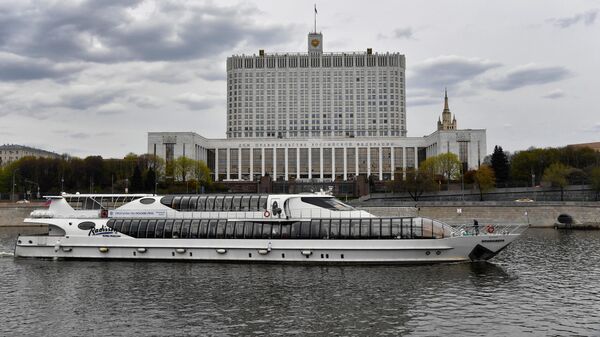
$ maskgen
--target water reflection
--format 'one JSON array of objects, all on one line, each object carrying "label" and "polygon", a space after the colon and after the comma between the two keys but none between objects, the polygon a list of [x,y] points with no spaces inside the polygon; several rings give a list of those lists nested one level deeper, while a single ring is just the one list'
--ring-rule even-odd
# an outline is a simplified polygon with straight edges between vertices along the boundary
[{"label": "water reflection", "polygon": [[[59,261],[0,258],[0,297],[3,301],[0,312],[3,317],[0,335],[44,334],[50,331],[57,335],[128,335],[142,333],[152,335],[217,335],[221,336],[276,335],[363,335],[374,336],[405,335],[427,336],[436,335],[589,335],[600,328],[600,305],[597,300],[600,293],[594,286],[600,278],[600,232],[563,232],[552,230],[529,230],[525,235],[489,263],[412,266],[313,266],[116,261]],[[26,232],[22,229],[0,229],[0,251],[12,251],[17,231]]]}]

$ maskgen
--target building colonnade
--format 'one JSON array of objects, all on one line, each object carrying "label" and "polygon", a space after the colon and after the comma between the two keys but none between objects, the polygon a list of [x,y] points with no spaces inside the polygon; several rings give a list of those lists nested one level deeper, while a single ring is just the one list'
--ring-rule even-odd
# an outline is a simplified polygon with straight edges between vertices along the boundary
[{"label": "building colonnade", "polygon": [[286,181],[292,179],[341,179],[345,180],[360,175],[372,176],[379,180],[393,180],[395,173],[402,172],[404,177],[408,168],[418,168],[420,148],[412,146],[408,147],[404,146],[397,147],[391,146],[361,146],[349,147],[304,147],[300,148],[286,147],[269,147],[251,148],[243,147],[214,149],[214,181],[247,180],[258,180],[261,176],[269,175],[275,180]]}]

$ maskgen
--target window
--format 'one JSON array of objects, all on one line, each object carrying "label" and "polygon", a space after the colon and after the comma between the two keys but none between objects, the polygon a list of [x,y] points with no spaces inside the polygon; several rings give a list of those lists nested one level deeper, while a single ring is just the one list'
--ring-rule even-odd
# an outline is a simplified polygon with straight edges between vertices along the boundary
[{"label": "window", "polygon": [[266,210],[267,208],[267,204],[268,196],[260,196],[258,208],[258,210]]},{"label": "window", "polygon": [[132,220],[132,223],[129,231],[129,235],[133,237],[138,237],[138,229],[140,220]]},{"label": "window", "polygon": [[226,239],[230,239],[234,238],[234,234],[235,230],[236,222],[227,222],[226,225],[225,233],[225,237]]},{"label": "window", "polygon": [[310,223],[310,236],[308,236],[312,239],[316,239],[320,238],[320,228],[322,220],[317,219],[313,219]]},{"label": "window", "polygon": [[213,220],[209,220],[208,225],[207,238],[214,238],[216,237],[217,225],[218,220],[212,219]]},{"label": "window", "polygon": [[164,231],[164,238],[172,238],[172,232],[173,228],[174,220],[168,220],[165,222]]},{"label": "window", "polygon": [[350,236],[350,220],[348,219],[343,219],[341,220],[340,233],[340,239],[348,239]]},{"label": "window", "polygon": [[281,226],[280,230],[281,234],[281,239],[289,239],[291,234],[291,224],[289,223],[283,223]]},{"label": "window", "polygon": [[172,208],[177,210],[181,209],[181,201],[182,197],[181,196],[177,196],[173,198]]},{"label": "window", "polygon": [[199,238],[199,232],[200,220],[192,220],[190,227],[189,238]]},{"label": "window", "polygon": [[234,196],[236,197],[233,197],[231,209],[233,211],[240,211],[242,206],[241,207],[242,197],[238,196]]},{"label": "window", "polygon": [[224,196],[219,196],[215,198],[214,206],[214,210],[217,211],[222,211],[223,209],[223,202],[225,198]]},{"label": "window", "polygon": [[320,238],[323,239],[329,239],[330,235],[329,236],[330,220],[328,219],[323,219],[322,221],[321,219],[319,239]]},{"label": "window", "polygon": [[128,220],[123,220],[123,224],[120,232],[126,235],[129,235],[129,229],[131,221],[132,220],[126,219]]},{"label": "window", "polygon": [[246,239],[251,239],[253,234],[253,229],[254,223],[252,222],[245,222],[244,227],[244,233],[243,237]]},{"label": "window", "polygon": [[331,220],[330,233],[330,238],[332,239],[336,239],[340,238],[340,230],[341,220],[339,219],[333,219]]},{"label": "window", "polygon": [[395,218],[390,220],[392,220],[392,225],[391,232],[392,238],[401,238],[401,232],[402,218]]},{"label": "window", "polygon": [[310,239],[310,231],[311,223],[309,222],[301,222],[300,238],[303,239]]},{"label": "window", "polygon": [[[85,221],[78,224],[78,228],[82,230],[86,230],[88,231],[95,228],[95,222]],[[107,226],[113,228],[110,226],[112,225],[107,223]]]},{"label": "window", "polygon": [[[350,233],[350,237],[354,239],[359,239],[361,236],[361,223],[360,219],[353,219],[351,220]],[[367,229],[367,233],[368,235],[368,231]]]},{"label": "window", "polygon": [[147,238],[154,238],[155,234],[155,229],[157,221],[158,220],[149,220],[148,223],[146,232],[144,237]]},{"label": "window", "polygon": [[381,220],[379,219],[373,219],[371,220],[367,219],[363,219],[361,222],[361,231],[364,227],[365,226],[369,226],[370,224],[370,238],[374,238],[373,239],[382,237],[381,236]]},{"label": "window", "polygon": [[176,220],[174,223],[173,227],[172,236],[174,238],[180,238],[181,236],[182,220]]},{"label": "window", "polygon": [[179,210],[183,211],[187,211],[189,208],[190,197],[182,197],[181,200],[181,202]]},{"label": "window", "polygon": [[158,220],[155,231],[155,238],[163,238],[164,236],[164,234],[165,220]]},{"label": "window", "polygon": [[273,227],[271,223],[263,223],[262,230],[262,239],[267,239],[271,238],[272,227]]},{"label": "window", "polygon": [[179,237],[182,238],[189,238],[189,234],[190,230],[191,220],[184,220],[181,226],[181,229]]},{"label": "window", "polygon": [[204,211],[205,209],[206,197],[199,197],[198,200],[196,209],[199,211]]},{"label": "window", "polygon": [[224,211],[228,211],[233,210],[232,205],[232,203],[233,197],[229,196],[228,196],[224,197],[224,198],[222,210]]},{"label": "window", "polygon": [[[380,219],[381,223],[381,238],[384,239],[390,239],[391,237],[391,219]],[[376,221],[372,221],[372,226],[375,222]]]},{"label": "window", "polygon": [[251,202],[251,197],[249,196],[243,196],[241,197],[240,198],[240,211],[248,211],[252,210],[250,202]]},{"label": "window", "polygon": [[354,210],[354,208],[350,206],[345,204],[338,200],[334,198],[322,197],[301,197],[301,201],[312,205],[331,210],[339,211],[343,211]]},{"label": "window", "polygon": [[197,205],[199,197],[197,196],[193,196],[195,197],[190,197],[189,205],[188,206],[188,210],[191,211],[195,211],[197,209]]},{"label": "window", "polygon": [[236,239],[240,239],[244,238],[244,222],[240,221],[236,222],[235,223],[235,237]]},{"label": "window", "polygon": [[207,197],[205,206],[205,210],[208,211],[212,211],[214,208],[215,198],[217,197],[214,197],[210,196],[212,197]]},{"label": "window", "polygon": [[145,204],[151,204],[155,202],[156,201],[152,198],[144,198],[140,200],[140,203]]}]

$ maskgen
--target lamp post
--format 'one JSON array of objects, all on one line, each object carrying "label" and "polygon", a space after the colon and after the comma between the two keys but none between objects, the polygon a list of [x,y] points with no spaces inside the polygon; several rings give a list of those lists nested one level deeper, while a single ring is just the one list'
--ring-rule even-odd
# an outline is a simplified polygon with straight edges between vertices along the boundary
[{"label": "lamp post", "polygon": [[61,176],[61,191],[59,192],[63,193],[64,191],[64,176],[65,175]]},{"label": "lamp post", "polygon": [[13,171],[12,180],[12,187],[11,200],[14,201],[15,201],[15,175],[18,170],[19,169],[17,169]]},{"label": "lamp post", "polygon": [[125,193],[128,194],[128,187],[129,181],[127,177],[125,180],[126,184],[125,189]]}]

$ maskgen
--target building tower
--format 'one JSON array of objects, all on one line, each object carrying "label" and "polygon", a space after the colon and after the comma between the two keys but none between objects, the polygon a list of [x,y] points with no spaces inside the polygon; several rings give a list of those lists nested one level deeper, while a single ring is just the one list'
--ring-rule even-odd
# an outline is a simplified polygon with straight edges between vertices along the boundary
[{"label": "building tower", "polygon": [[455,116],[453,118],[449,108],[447,90],[445,90],[444,109],[442,113],[442,120],[438,119],[438,126],[437,130],[456,130],[457,128],[457,122]]}]

